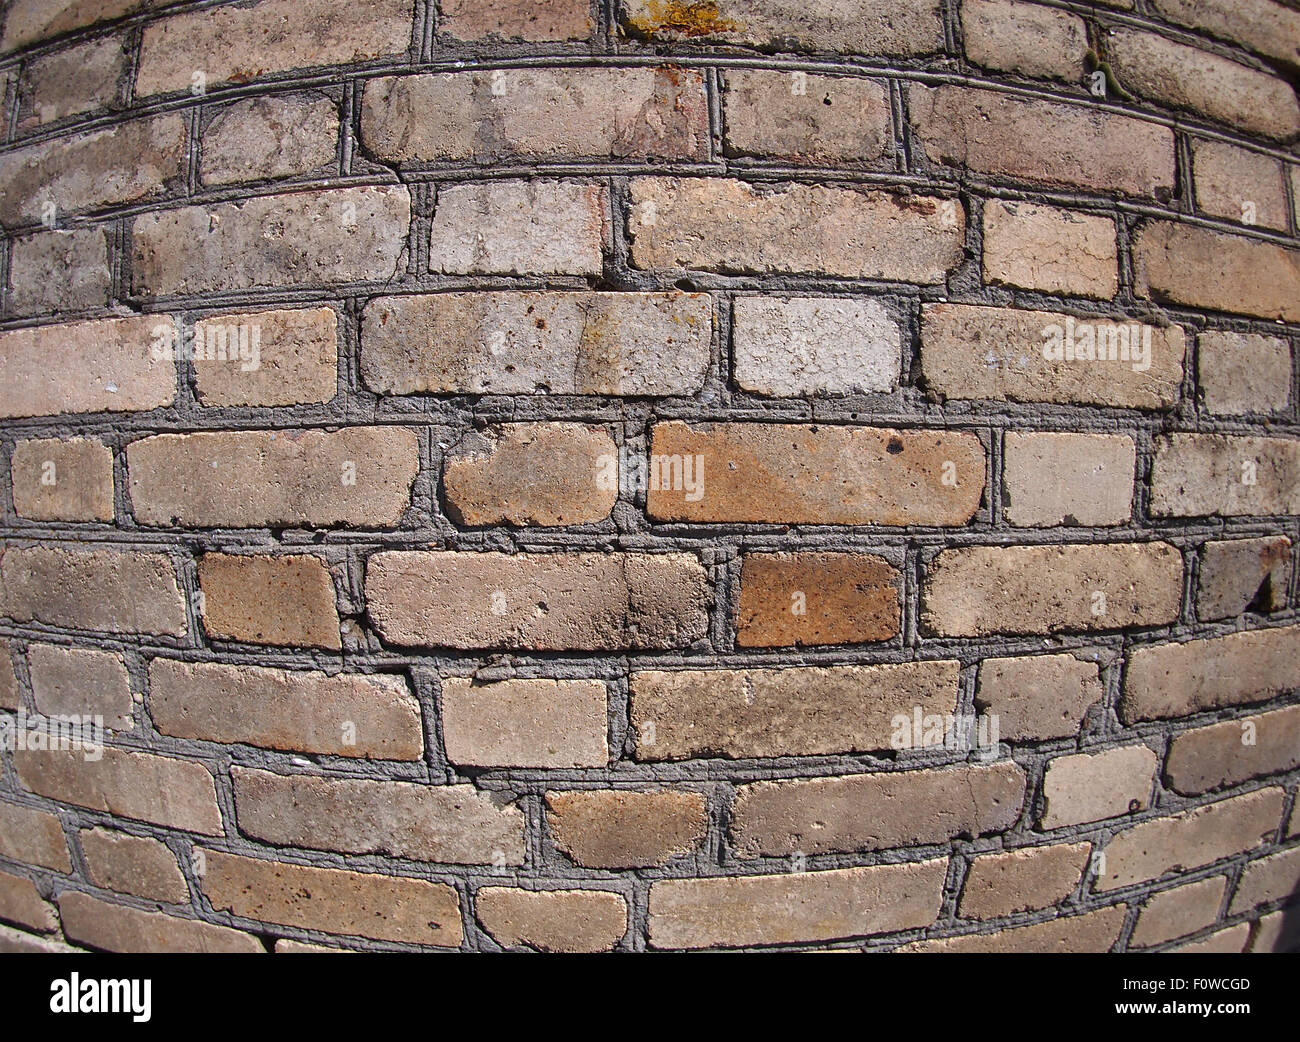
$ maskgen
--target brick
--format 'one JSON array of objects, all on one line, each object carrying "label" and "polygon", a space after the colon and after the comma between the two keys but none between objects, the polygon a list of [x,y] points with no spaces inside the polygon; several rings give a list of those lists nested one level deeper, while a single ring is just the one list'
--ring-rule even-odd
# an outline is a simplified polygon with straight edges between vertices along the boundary
[{"label": "brick", "polygon": [[703,74],[695,70],[644,66],[632,68],[539,68],[427,74],[369,80],[365,86],[360,118],[361,142],[366,151],[380,162],[449,162],[502,163],[510,159],[535,162],[585,158],[621,160],[634,159],[706,160],[709,152],[709,121]]},{"label": "brick", "polygon": [[76,749],[15,751],[14,764],[19,779],[28,790],[51,799],[104,813],[204,835],[222,835],[222,825],[212,775],[201,763],[103,746],[102,757],[96,760]]},{"label": "brick", "polygon": [[46,0],[15,0],[7,6],[2,48],[7,51],[42,40],[52,38],[95,23],[119,18],[161,6],[167,0]]},{"label": "brick", "polygon": [[1042,923],[985,934],[969,935],[911,943],[894,950],[901,952],[944,953],[1004,953],[1027,954],[1066,953],[1108,953],[1118,938],[1127,913],[1127,906],[1118,905],[1070,917],[1062,917]]},{"label": "brick", "polygon": [[0,953],[67,954],[77,953],[83,950],[52,939],[31,934],[22,931],[0,926]]},{"label": "brick", "polygon": [[176,904],[186,904],[189,900],[189,889],[177,863],[176,855],[161,842],[155,839],[130,835],[104,828],[81,829],[80,842],[90,880],[95,886],[134,896]]},{"label": "brick", "polygon": [[151,199],[183,188],[188,152],[185,116],[178,113],[166,114],[119,123],[108,129],[92,131],[69,138],[54,138],[15,149],[0,156],[0,222],[9,227],[47,221],[52,203],[54,219],[61,221],[68,212],[90,212]]},{"label": "brick", "polygon": [[1053,78],[1077,83],[1084,71],[1084,60],[1088,47],[1086,27],[1084,20],[1066,12],[1031,4],[998,0],[973,0],[962,5],[961,22],[967,57],[976,64],[986,68],[1038,78]]},{"label": "brick", "polygon": [[649,293],[513,292],[503,293],[450,293],[378,298],[369,302],[362,314],[360,369],[367,387],[380,393],[577,394],[652,396],[693,394],[702,387],[709,364],[714,304],[706,294]]},{"label": "brick", "polygon": [[1236,617],[1248,611],[1269,612],[1281,610],[1286,605],[1292,543],[1286,536],[1208,542],[1202,546],[1197,603],[1198,617],[1208,620]]},{"label": "brick", "polygon": [[1136,456],[1135,441],[1128,435],[1119,435],[1008,431],[1004,438],[1004,517],[1015,527],[1071,525],[1096,526],[1126,524],[1130,519]]},{"label": "brick", "polygon": [[742,558],[736,640],[739,647],[815,646],[890,640],[900,631],[899,571],[882,558],[871,554],[802,552],[798,553],[748,553]]},{"label": "brick", "polygon": [[288,776],[234,766],[232,776],[240,832],[276,846],[290,846],[355,854],[378,854],[415,860],[462,864],[520,865],[524,863],[524,813],[515,805],[502,802],[495,794],[477,791],[472,785],[445,785],[346,778],[326,778],[299,774]]},{"label": "brick", "polygon": [[1179,953],[1214,954],[1235,954],[1243,951],[1249,937],[1250,923],[1242,923],[1235,926],[1222,929],[1199,940],[1186,943],[1168,950]]},{"label": "brick", "polygon": [[125,81],[129,73],[130,56],[126,38],[114,34],[27,59],[24,64],[18,87],[19,105],[17,126],[20,132],[80,114],[106,109],[120,109],[123,105]]},{"label": "brick", "polygon": [[1294,66],[1300,64],[1300,13],[1272,0],[1153,0],[1154,9],[1172,22],[1204,31],[1211,35],[1239,43],[1266,56],[1282,60]]},{"label": "brick", "polygon": [[910,112],[918,142],[931,161],[987,174],[1035,183],[1164,200],[1172,196],[1175,184],[1174,137],[1168,128],[1126,116],[1097,112],[1085,106],[1021,98],[1003,93],[973,89],[963,84],[932,87],[909,86]]},{"label": "brick", "polygon": [[1105,861],[1094,886],[1099,892],[1160,878],[1172,870],[1191,870],[1252,849],[1277,832],[1285,796],[1281,788],[1271,788],[1200,806],[1176,815],[1149,820],[1116,834],[1104,850]]},{"label": "brick", "polygon": [[336,396],[338,373],[338,314],[330,307],[262,311],[214,316],[195,322],[192,350],[198,401],[204,406],[279,406],[328,402]]},{"label": "brick", "polygon": [[888,772],[801,780],[738,784],[731,833],[737,857],[811,855],[834,851],[874,850],[949,842],[953,837],[1005,830],[1017,820],[1024,799],[1026,779],[1023,769],[1009,760],[986,766],[963,766],[933,770]]},{"label": "brick", "polygon": [[496,181],[440,187],[430,228],[430,270],[446,274],[550,274],[601,275],[609,204],[605,188],[600,184],[541,181]]},{"label": "brick", "polygon": [[1226,636],[1178,643],[1140,646],[1129,651],[1119,712],[1125,723],[1190,715],[1199,712],[1264,701],[1300,687],[1300,658],[1295,654],[1300,628],[1292,627],[1232,633]]},{"label": "brick", "polygon": [[366,569],[366,598],[369,614],[383,639],[398,645],[465,648],[525,648],[533,650],[663,648],[686,646],[706,635],[709,592],[706,573],[695,556],[687,554],[550,553],[525,554],[394,551],[371,555]]},{"label": "brick", "polygon": [[506,948],[529,947],[543,952],[590,953],[610,951],[628,930],[627,902],[619,894],[596,890],[563,890],[533,891],[503,887],[482,887],[474,897],[477,918],[496,941]]},{"label": "brick", "polygon": [[20,702],[20,694],[16,677],[14,673],[10,647],[8,641],[0,640],[0,709],[18,710]]},{"label": "brick", "polygon": [[177,583],[172,559],[165,553],[85,547],[70,549],[47,547],[7,548],[0,559],[0,581],[5,615],[18,622],[36,621],[53,626],[118,633],[183,636],[187,631],[185,602]]},{"label": "brick", "polygon": [[1150,222],[1136,230],[1133,243],[1134,287],[1137,296],[1202,308],[1295,322],[1300,316],[1300,252],[1259,240],[1212,231],[1205,228],[1169,222]]},{"label": "brick", "polygon": [[441,35],[458,40],[471,41],[487,39],[516,40],[531,42],[559,42],[587,39],[595,29],[588,0],[440,0],[438,28]]},{"label": "brick", "polygon": [[1075,295],[1107,300],[1114,297],[1118,288],[1118,264],[1115,226],[1112,218],[1024,202],[987,199],[983,215],[983,279],[985,283],[1058,294]]},{"label": "brick", "polygon": [[1235,415],[1284,411],[1290,403],[1291,370],[1292,360],[1289,342],[1279,338],[1222,331],[1208,331],[1198,335],[1198,376],[1207,410],[1214,415]]},{"label": "brick", "polygon": [[337,674],[209,663],[188,663],[158,658],[150,662],[149,712],[160,732],[177,737],[227,743],[244,743],[267,748],[311,754],[395,760],[418,760],[423,753],[423,735],[419,707],[401,676],[383,675]]},{"label": "brick", "polygon": [[1077,318],[1062,313],[956,304],[922,304],[922,365],[925,388],[947,398],[1090,405],[1154,410],[1169,409],[1179,400],[1186,344],[1181,326],[1156,327],[1125,318]]},{"label": "brick", "polygon": [[923,626],[931,633],[946,636],[980,636],[994,633],[1025,634],[1122,629],[1133,625],[1152,626],[1176,621],[1181,603],[1183,567],[1181,553],[1167,542],[1135,544],[1079,544],[1055,546],[979,546],[941,551],[928,568],[923,590]]},{"label": "brick", "polygon": [[19,516],[32,520],[71,521],[112,521],[114,517],[113,455],[109,448],[95,438],[73,438],[65,440],[54,438],[21,441],[16,444],[11,459],[11,474],[14,509]]},{"label": "brick", "polygon": [[1281,139],[1289,138],[1300,131],[1300,105],[1291,87],[1283,80],[1192,46],[1182,45],[1155,34],[1120,28],[1107,33],[1106,51],[1114,75],[1126,89],[1139,96],[1173,108],[1187,109],[1240,131]]},{"label": "brick", "polygon": [[444,455],[442,491],[447,514],[457,524],[473,527],[506,524],[513,526],[565,526],[598,522],[608,517],[618,497],[618,475],[601,482],[602,470],[616,465],[618,449],[606,429],[575,423],[513,423],[468,433]]},{"label": "brick", "polygon": [[1266,903],[1281,901],[1286,904],[1291,904],[1300,899],[1300,848],[1292,848],[1249,862],[1238,883],[1229,913],[1236,914]]},{"label": "brick", "polygon": [[108,304],[111,280],[109,265],[106,228],[98,227],[46,231],[12,240],[11,245],[9,306],[12,314],[24,316],[44,315],[102,308]]},{"label": "brick", "polygon": [[381,940],[445,947],[459,947],[463,937],[457,892],[449,885],[423,880],[251,859],[212,850],[204,850],[207,868],[200,885],[215,909],[249,919],[338,934],[361,936]]},{"label": "brick", "polygon": [[1012,742],[1074,736],[1078,734],[1089,708],[1101,702],[1105,694],[1096,663],[1078,660],[1070,653],[987,659],[980,663],[975,699],[975,707],[998,715],[1001,738]]},{"label": "brick", "polygon": [[1162,517],[1227,516],[1300,513],[1300,442],[1281,438],[1238,437],[1212,434],[1172,434],[1155,439],[1155,459],[1151,474],[1151,514]]},{"label": "brick", "polygon": [[1147,947],[1194,933],[1213,925],[1217,920],[1226,885],[1226,877],[1217,876],[1153,894],[1143,907],[1135,927],[1129,938],[1129,946]]},{"label": "brick", "polygon": [[982,855],[972,860],[964,885],[958,914],[963,918],[989,919],[1031,910],[1054,907],[1073,894],[1082,877],[1090,848],[1088,842],[1033,847]]},{"label": "brick", "polygon": [[1300,945],[1300,919],[1291,912],[1281,910],[1261,917],[1257,922],[1256,930],[1248,951],[1254,953],[1285,952],[1295,951]]},{"label": "brick", "polygon": [[54,907],[46,902],[30,879],[0,871],[0,918],[40,932],[50,932],[59,929]]},{"label": "brick", "polygon": [[86,716],[103,717],[102,725],[111,729],[129,730],[133,725],[133,701],[130,682],[120,654],[83,648],[29,644],[27,655],[35,706],[38,712],[46,716],[81,717]]},{"label": "brick", "polygon": [[[985,475],[985,452],[977,436],[965,432],[816,425],[745,423],[709,423],[692,426],[678,420],[655,424],[652,433],[650,486],[646,507],[652,519],[664,521],[812,524],[965,525],[979,508]],[[834,485],[824,479],[831,472],[837,476]]]},{"label": "brick", "polygon": [[155,354],[153,347],[175,332],[173,319],[155,315],[85,321],[0,331],[0,417],[53,416],[74,413],[145,411],[170,405],[176,397],[176,374],[172,362]]},{"label": "brick", "polygon": [[607,740],[607,693],[603,680],[515,679],[501,682],[476,684],[467,678],[451,677],[442,680],[442,726],[447,758],[453,764],[480,767],[520,767],[543,768],[603,767],[610,761]]},{"label": "brick", "polygon": [[626,32],[655,41],[704,40],[764,49],[770,49],[900,56],[932,53],[942,49],[943,37],[939,4],[933,0],[914,0],[901,4],[878,0],[861,0],[847,5],[840,0],[809,0],[800,4],[787,0],[722,0],[704,3],[675,3],[670,0],[624,0],[619,5],[620,22]]},{"label": "brick", "polygon": [[313,944],[284,938],[276,939],[274,950],[275,954],[301,953],[306,954],[314,953],[341,954],[353,953],[352,949]]},{"label": "brick", "polygon": [[636,758],[657,761],[713,756],[735,758],[852,753],[891,749],[895,738],[895,715],[902,713],[910,720],[917,706],[925,714],[952,714],[956,708],[959,666],[954,660],[864,666],[794,667],[737,670],[635,671],[631,678],[631,721],[636,733]]},{"label": "brick", "polygon": [[372,281],[387,282],[404,275],[406,239],[410,218],[410,199],[406,186],[381,184],[248,198],[241,201],[188,206],[136,216],[132,223],[132,276],[134,294],[147,298],[179,294],[207,294],[264,287],[292,287]]},{"label": "brick", "polygon": [[207,88],[225,82],[242,83],[299,68],[348,64],[385,58],[405,58],[412,35],[412,10],[408,0],[375,0],[366,7],[364,18],[330,0],[264,0],[252,7],[229,7],[185,13],[152,22],[143,31],[135,94],[140,97],[191,89],[193,72],[202,71]]},{"label": "brick", "polygon": [[1176,792],[1191,795],[1236,784],[1252,778],[1289,771],[1300,765],[1300,706],[1278,710],[1221,722],[1181,733],[1171,741],[1165,772],[1169,784]]},{"label": "brick", "polygon": [[59,896],[59,907],[67,937],[91,948],[114,952],[147,953],[264,953],[265,949],[255,936],[228,927],[156,912],[148,912],[103,901],[86,894],[68,891]]},{"label": "brick", "polygon": [[900,196],[889,192],[787,183],[761,186],[723,178],[634,178],[631,183],[632,216],[629,221],[632,265],[641,269],[695,269],[730,274],[818,273],[831,276],[940,284],[963,259],[964,213],[960,203],[924,196]]},{"label": "brick", "polygon": [[890,102],[885,88],[880,82],[853,77],[827,76],[766,70],[731,69],[723,74],[724,147],[728,155],[773,158],[806,165],[864,164],[869,167],[892,169],[894,148]]},{"label": "brick", "polygon": [[62,826],[57,816],[41,810],[6,802],[0,802],[0,856],[65,873],[73,871]]},{"label": "brick", "polygon": [[729,947],[813,942],[874,935],[926,926],[933,922],[939,910],[947,861],[943,858],[922,862],[773,875],[659,880],[651,885],[649,904],[650,945],[658,949]]},{"label": "brick", "polygon": [[1204,213],[1248,225],[1256,225],[1285,231],[1288,226],[1288,207],[1282,162],[1272,157],[1217,141],[1196,139],[1193,143],[1193,175],[1197,204]]},{"label": "brick", "polygon": [[1145,745],[1135,744],[1101,751],[1093,754],[1083,753],[1052,758],[1047,764],[1043,786],[1045,805],[1040,826],[1050,829],[1102,820],[1140,812],[1149,806],[1157,765],[1157,755]]},{"label": "brick", "polygon": [[341,644],[333,578],[322,560],[311,555],[257,556],[204,554],[198,562],[198,577],[203,598],[201,612],[204,629],[213,638],[261,644],[339,650]]},{"label": "brick", "polygon": [[201,157],[198,170],[200,181],[206,185],[222,185],[238,182],[291,177],[319,170],[327,175],[335,162],[339,131],[339,113],[333,101],[321,95],[302,94],[270,96],[241,100],[219,109],[202,131]]},{"label": "brick", "polygon": [[733,304],[733,333],[736,383],[745,390],[776,397],[796,397],[893,391],[898,385],[902,351],[900,327],[878,301],[808,297],[738,297]]},{"label": "brick", "polygon": [[130,493],[135,517],[142,525],[204,527],[395,527],[409,507],[412,485],[419,469],[419,438],[414,431],[393,427],[349,427],[338,430],[264,431],[251,430],[160,435],[133,441],[126,449]]},{"label": "brick", "polygon": [[705,798],[700,792],[662,789],[647,791],[601,789],[591,790],[554,791],[546,793],[547,821],[555,846],[578,865],[589,868],[627,869],[658,866],[696,849],[703,841],[708,822]]}]

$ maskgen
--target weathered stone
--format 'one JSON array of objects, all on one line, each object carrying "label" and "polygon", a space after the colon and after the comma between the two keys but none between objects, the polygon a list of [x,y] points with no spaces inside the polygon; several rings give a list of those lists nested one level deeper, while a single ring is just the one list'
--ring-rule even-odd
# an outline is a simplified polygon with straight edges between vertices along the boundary
[{"label": "weathered stone", "polygon": [[334,163],[338,146],[339,114],[333,101],[323,96],[304,94],[267,96],[242,100],[221,108],[203,130],[199,174],[200,180],[206,185],[221,185],[235,182],[292,177],[330,166]]},{"label": "weathered stone", "polygon": [[95,717],[102,718],[102,726],[112,729],[129,730],[133,725],[133,699],[128,676],[121,656],[115,653],[84,648],[64,647],[33,643],[28,646],[27,656],[34,700],[37,711],[45,716],[70,718]]},{"label": "weathered stone", "polygon": [[1151,473],[1151,514],[1161,517],[1222,517],[1264,514],[1300,514],[1300,442],[1289,439],[1188,433],[1159,436],[1155,442],[1155,459]]},{"label": "weathered stone", "polygon": [[1108,300],[1114,297],[1118,287],[1118,266],[1115,224],[1111,218],[1025,202],[989,199],[984,205],[983,282],[1057,294],[1071,294]]},{"label": "weathered stone", "polygon": [[10,282],[9,305],[14,315],[50,315],[104,307],[108,302],[111,281],[107,245],[108,230],[100,227],[45,231],[12,240],[10,247]]},{"label": "weathered stone", "polygon": [[1053,78],[1077,82],[1083,73],[1088,43],[1085,21],[1069,12],[1032,4],[999,0],[966,0],[961,7],[961,22],[967,57],[974,63],[987,68],[1039,78]]},{"label": "weathered stone", "polygon": [[67,48],[28,58],[24,63],[19,85],[18,130],[24,131],[76,115],[97,110],[122,108],[124,93],[123,87],[130,69],[130,56],[126,36],[113,35],[98,38]]},{"label": "weathered stone", "polygon": [[1284,339],[1223,331],[1207,331],[1198,335],[1198,376],[1206,406],[1214,415],[1234,415],[1283,411],[1289,405],[1292,361],[1290,344]]},{"label": "weathered stone", "polygon": [[113,452],[99,440],[90,438],[22,440],[16,444],[11,459],[11,475],[14,509],[19,516],[32,520],[73,521],[112,521],[114,516]]},{"label": "weathered stone", "polygon": [[1286,606],[1292,543],[1286,536],[1208,542],[1202,546],[1197,605],[1199,618],[1209,620],[1235,617],[1249,611],[1270,613]]},{"label": "weathered stone", "polygon": [[1124,524],[1130,520],[1137,447],[1132,437],[1121,435],[1007,431],[1004,437],[1004,515],[1013,526],[1096,526]]},{"label": "weathered stone", "polygon": [[336,396],[338,373],[338,314],[330,307],[263,311],[209,317],[195,323],[194,362],[197,396],[201,405],[212,407],[233,406],[279,406],[328,402]]},{"label": "weathered stone", "polygon": [[588,0],[440,0],[438,28],[441,35],[460,40],[500,39],[533,42],[558,42],[587,39],[595,28]]},{"label": "weathered stone", "polygon": [[1080,660],[1069,654],[985,659],[980,665],[974,704],[979,708],[998,715],[1001,738],[1011,741],[1066,737],[1077,735],[1090,707],[1100,702],[1105,694],[1097,664]]},{"label": "weathered stone", "polygon": [[1197,204],[1204,213],[1249,225],[1284,230],[1288,227],[1288,207],[1283,164],[1275,158],[1214,140],[1194,139],[1193,144],[1193,177]]}]

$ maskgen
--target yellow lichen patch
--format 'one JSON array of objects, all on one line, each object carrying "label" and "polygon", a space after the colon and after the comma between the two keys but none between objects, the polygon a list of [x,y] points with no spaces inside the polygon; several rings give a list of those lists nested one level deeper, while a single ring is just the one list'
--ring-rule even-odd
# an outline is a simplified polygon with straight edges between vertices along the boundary
[{"label": "yellow lichen patch", "polygon": [[695,0],[691,3],[678,0],[647,0],[646,15],[640,18],[628,18],[628,26],[638,32],[648,35],[679,35],[687,37],[701,37],[721,34],[739,29],[739,24],[720,16],[718,4],[712,0]]}]

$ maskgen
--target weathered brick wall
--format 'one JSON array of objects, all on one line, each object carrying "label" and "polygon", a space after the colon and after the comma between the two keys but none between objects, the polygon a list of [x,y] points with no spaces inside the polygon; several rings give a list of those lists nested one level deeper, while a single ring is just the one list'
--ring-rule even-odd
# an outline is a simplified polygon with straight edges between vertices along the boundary
[{"label": "weathered brick wall", "polygon": [[[1270,950],[1296,944],[1300,871],[1300,625],[1292,553],[1300,507],[1296,334],[1300,331],[1299,10],[1266,0],[747,0],[261,0],[255,3],[9,0],[0,41],[7,138],[0,150],[0,472],[0,722],[0,947],[292,951],[308,947],[590,950],[776,946],[920,950]],[[67,728],[85,715],[106,729],[106,741],[43,749],[41,719]]]}]

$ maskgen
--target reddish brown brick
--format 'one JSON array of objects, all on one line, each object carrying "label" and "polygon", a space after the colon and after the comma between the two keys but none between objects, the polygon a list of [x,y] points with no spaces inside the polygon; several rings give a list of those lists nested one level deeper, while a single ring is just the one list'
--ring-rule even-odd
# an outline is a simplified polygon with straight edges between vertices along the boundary
[{"label": "reddish brown brick", "polygon": [[707,824],[705,796],[693,791],[658,789],[650,791],[599,789],[547,792],[546,797],[548,826],[556,846],[576,863],[585,867],[622,869],[657,866],[695,849],[703,838]]},{"label": "reddish brown brick", "polygon": [[750,553],[743,558],[737,620],[737,644],[746,647],[811,646],[889,640],[897,634],[901,625],[899,602],[899,571],[876,555],[839,553]]}]

